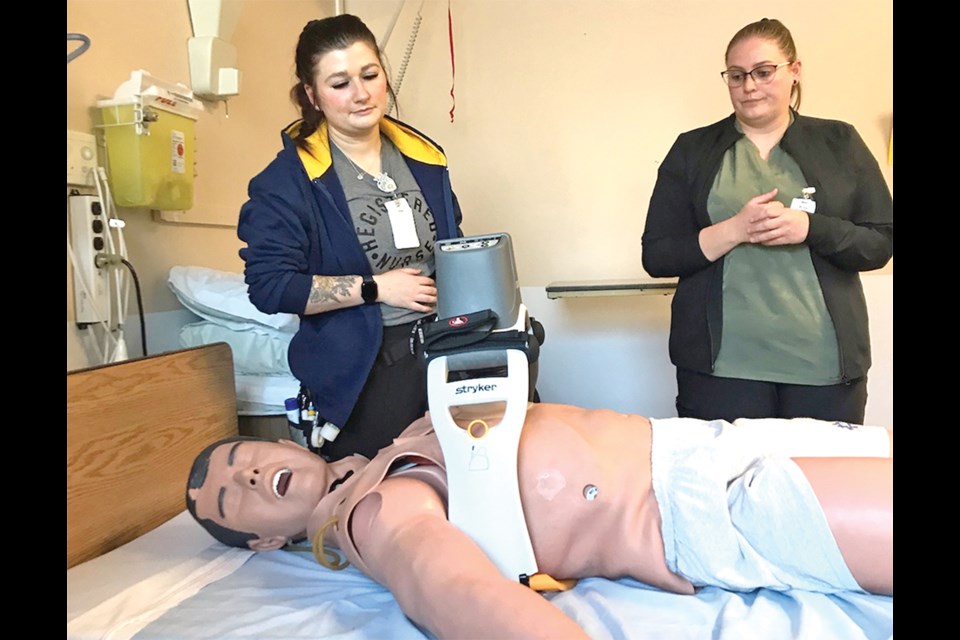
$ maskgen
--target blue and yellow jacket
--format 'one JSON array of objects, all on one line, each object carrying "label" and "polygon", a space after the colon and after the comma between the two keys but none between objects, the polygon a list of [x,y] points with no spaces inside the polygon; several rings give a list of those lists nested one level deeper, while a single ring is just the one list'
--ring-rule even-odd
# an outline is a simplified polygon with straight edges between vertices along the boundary
[{"label": "blue and yellow jacket", "polygon": [[[307,148],[298,148],[292,138],[302,122],[298,120],[282,132],[283,148],[274,160],[248,184],[248,200],[240,210],[237,236],[248,246],[240,249],[251,302],[264,313],[288,313],[300,315],[300,327],[287,352],[291,371],[312,393],[319,413],[327,420],[343,426],[352,411],[378,353],[383,338],[380,305],[362,305],[313,315],[303,316],[314,275],[373,275],[355,231],[344,193],[331,161],[327,126],[325,122],[307,140]],[[461,211],[451,188],[446,156],[438,145],[411,127],[387,117],[381,121],[381,133],[391,140],[404,157],[435,218],[438,240],[460,236]]]}]

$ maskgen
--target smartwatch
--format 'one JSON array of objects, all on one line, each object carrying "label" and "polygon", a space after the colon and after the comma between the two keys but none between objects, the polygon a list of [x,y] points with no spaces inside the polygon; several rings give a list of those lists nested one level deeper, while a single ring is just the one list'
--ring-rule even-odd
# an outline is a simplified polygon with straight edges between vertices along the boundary
[{"label": "smartwatch", "polygon": [[375,303],[378,297],[378,286],[376,281],[369,275],[362,276],[361,295],[364,304],[371,304]]}]

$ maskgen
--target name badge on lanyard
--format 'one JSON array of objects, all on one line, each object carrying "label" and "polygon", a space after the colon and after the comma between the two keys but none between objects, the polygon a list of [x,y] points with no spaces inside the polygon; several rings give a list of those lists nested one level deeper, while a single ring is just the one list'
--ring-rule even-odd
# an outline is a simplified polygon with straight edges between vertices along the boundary
[{"label": "name badge on lanyard", "polygon": [[816,212],[816,203],[813,198],[816,191],[816,189],[812,187],[807,187],[801,190],[802,197],[798,198],[793,198],[790,208],[800,210],[812,214]]},{"label": "name badge on lanyard", "polygon": [[396,249],[408,249],[420,247],[420,242],[417,232],[412,210],[406,198],[402,197],[386,201],[385,206],[388,213],[394,242]]}]

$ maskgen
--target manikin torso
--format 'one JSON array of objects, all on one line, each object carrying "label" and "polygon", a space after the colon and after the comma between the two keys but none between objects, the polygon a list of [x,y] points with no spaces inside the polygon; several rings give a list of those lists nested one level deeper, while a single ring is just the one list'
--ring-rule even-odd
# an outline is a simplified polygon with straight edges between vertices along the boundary
[{"label": "manikin torso", "polygon": [[[539,570],[556,578],[628,577],[675,592],[694,593],[690,582],[668,571],[665,564],[659,512],[651,485],[651,424],[646,418],[605,410],[542,403],[529,405],[519,451],[519,478],[522,504]],[[323,500],[311,519],[307,532],[312,537],[342,498],[337,498],[340,488]],[[498,416],[494,413],[478,414],[475,408],[456,415],[459,424],[482,416],[494,430]],[[437,482],[424,482],[424,500],[443,500],[445,496],[434,488]],[[365,496],[358,496],[356,503],[342,505],[341,517],[348,522],[357,505],[362,503]],[[352,531],[354,542],[364,535],[362,522],[352,522],[341,531]],[[436,436],[431,432],[422,436],[425,451],[437,451]],[[329,531],[325,541],[339,547],[351,546]],[[428,458],[418,460],[430,467]],[[367,572],[378,573],[372,566]]]}]

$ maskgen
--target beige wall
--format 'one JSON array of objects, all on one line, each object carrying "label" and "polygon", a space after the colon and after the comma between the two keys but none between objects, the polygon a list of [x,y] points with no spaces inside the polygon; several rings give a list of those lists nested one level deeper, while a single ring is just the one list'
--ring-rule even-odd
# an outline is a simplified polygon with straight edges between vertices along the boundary
[{"label": "beige wall", "polygon": [[[726,41],[742,25],[764,16],[780,18],[793,32],[803,64],[803,113],[853,122],[879,159],[891,188],[894,174],[884,159],[892,125],[892,0],[673,0],[457,0],[452,3],[456,60],[456,121],[449,122],[451,75],[446,0],[424,0],[422,26],[400,93],[401,117],[437,140],[448,152],[455,189],[465,212],[465,233],[506,231],[513,235],[522,285],[540,287],[552,281],[643,276],[639,252],[645,212],[659,163],[678,133],[723,118],[731,109],[720,75]],[[231,42],[237,47],[242,78],[241,93],[228,103],[209,103],[197,126],[196,206],[181,219],[205,224],[159,222],[146,210],[123,210],[129,254],[143,284],[147,313],[179,308],[166,285],[166,273],[172,265],[189,264],[241,271],[234,225],[249,180],[279,149],[279,129],[297,116],[288,100],[295,40],[306,20],[333,14],[334,1],[247,0]],[[192,35],[186,0],[67,0],[67,30],[90,36],[91,48],[67,66],[67,129],[92,132],[91,110],[97,98],[109,96],[133,69],[142,68],[167,81],[189,83],[186,41]],[[384,33],[401,0],[346,0],[346,9],[363,17],[378,36]],[[405,2],[386,52],[397,71],[419,0]],[[67,274],[67,320],[73,316],[69,258]]]},{"label": "beige wall", "polygon": [[448,122],[450,78],[445,2],[426,2],[424,24],[401,95],[403,114],[441,142],[450,155],[454,185],[465,211],[466,232],[508,231],[514,236],[519,272],[524,285],[545,285],[551,281],[642,276],[639,241],[658,165],[679,132],[716,121],[731,112],[727,91],[719,76],[726,44],[740,26],[765,16],[780,18],[793,32],[803,66],[803,113],[852,122],[880,160],[892,189],[893,169],[884,162],[892,123],[892,2],[887,0],[731,0],[723,3],[710,0],[541,0],[505,1],[453,2],[457,73],[455,123]]}]

